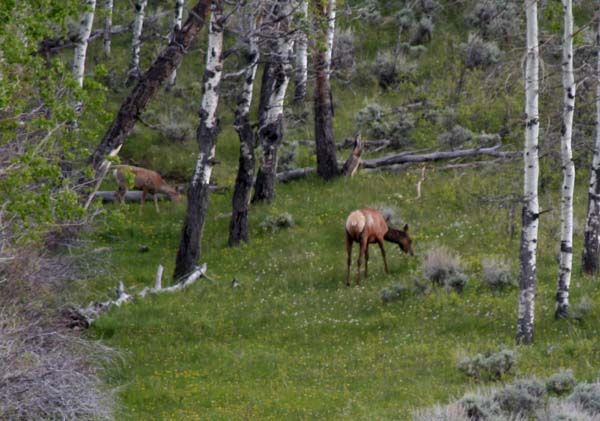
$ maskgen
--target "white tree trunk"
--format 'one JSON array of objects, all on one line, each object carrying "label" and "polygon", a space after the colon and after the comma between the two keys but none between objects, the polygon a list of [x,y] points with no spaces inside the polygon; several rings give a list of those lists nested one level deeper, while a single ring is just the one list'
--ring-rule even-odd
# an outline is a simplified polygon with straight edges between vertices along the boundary
[{"label": "white tree trunk", "polygon": [[523,344],[529,344],[533,342],[534,325],[534,309],[536,285],[536,261],[539,213],[538,194],[539,161],[538,152],[539,118],[538,106],[539,86],[539,55],[537,13],[537,0],[527,0],[525,4],[526,8],[527,32],[527,51],[525,81],[526,104],[525,111],[524,179],[524,190],[522,218],[522,229],[520,251],[519,297],[518,308],[517,342]]},{"label": "white tree trunk", "polygon": [[327,40],[326,51],[325,55],[326,63],[325,63],[327,75],[328,79],[331,73],[332,57],[333,48],[335,32],[336,8],[336,0],[328,0],[327,15],[328,22],[327,29]]},{"label": "white tree trunk", "polygon": [[[208,40],[206,68],[205,73],[208,77],[204,81],[204,92],[201,104],[201,116],[205,116],[203,122],[207,129],[212,130],[216,129],[217,119],[216,113],[219,100],[219,89],[222,75],[223,29],[218,21],[222,17],[222,13],[217,13],[213,10],[211,17]],[[191,183],[195,186],[200,180],[208,189],[212,170],[212,162],[214,158],[215,150],[215,146],[213,146],[207,159],[200,153],[197,160],[196,170],[193,175]]]},{"label": "white tree trunk", "polygon": [[[296,47],[295,66],[295,85],[294,102],[303,102],[306,96],[308,72],[308,37],[305,29],[298,31],[298,36],[295,43]],[[302,0],[300,7],[301,15],[304,20],[302,27],[306,29],[308,18],[308,0]]]},{"label": "white tree trunk", "polygon": [[600,18],[597,23],[596,42],[597,55],[596,92],[596,136],[588,193],[588,211],[584,239],[584,249],[582,259],[582,268],[585,273],[592,275],[598,272],[599,268],[600,234]]},{"label": "white tree trunk", "polygon": [[572,243],[573,233],[573,198],[575,175],[575,169],[572,154],[571,142],[576,90],[573,68],[573,25],[572,0],[562,0],[564,11],[564,24],[562,70],[562,77],[564,93],[563,102],[563,122],[561,132],[561,148],[563,179],[561,194],[561,233],[559,274],[556,299],[556,318],[564,318],[568,316],[569,298],[569,291],[572,268],[573,247]]},{"label": "white tree trunk", "polygon": [[140,59],[141,37],[143,27],[145,12],[145,8],[147,4],[147,0],[135,0],[135,7],[136,15],[133,30],[131,51],[132,51],[128,74],[128,79],[133,80],[138,79],[140,75]]},{"label": "white tree trunk", "polygon": [[219,101],[219,94],[223,65],[223,1],[219,0],[212,1],[206,56],[207,58],[204,75],[203,95],[201,105],[199,126],[197,132],[197,139],[199,146],[199,151],[194,172],[188,190],[188,203],[179,247],[176,259],[174,278],[178,279],[190,273],[200,257],[201,252],[200,247],[202,239],[202,233],[208,207],[208,201],[209,185],[214,162],[218,129],[216,112]]},{"label": "white tree trunk", "polygon": [[[169,36],[169,43],[173,40],[175,32],[181,29],[182,22],[183,16],[184,0],[175,0],[175,7],[174,18],[171,32]],[[177,70],[174,70],[172,74],[167,83],[167,88],[172,88],[176,83],[176,76]]]},{"label": "white tree trunk", "polygon": [[78,33],[79,35],[76,43],[73,66],[73,75],[79,87],[83,86],[84,75],[85,71],[85,65],[86,55],[89,37],[91,33],[96,5],[96,0],[85,0],[85,10],[81,19]]},{"label": "white tree trunk", "polygon": [[113,4],[113,0],[106,0],[105,3],[104,29],[103,34],[103,49],[106,56],[109,57],[111,54],[111,42],[112,20]]}]

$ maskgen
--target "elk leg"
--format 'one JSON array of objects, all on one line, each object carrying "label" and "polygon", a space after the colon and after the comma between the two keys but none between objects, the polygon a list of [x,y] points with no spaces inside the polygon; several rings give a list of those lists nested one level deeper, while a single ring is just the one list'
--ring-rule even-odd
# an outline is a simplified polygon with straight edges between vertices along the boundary
[{"label": "elk leg", "polygon": [[143,207],[144,207],[147,191],[145,188],[143,188],[142,193],[141,200],[141,204],[139,210],[140,214],[141,212]]},{"label": "elk leg", "polygon": [[362,258],[366,251],[367,245],[367,240],[361,237],[360,242],[360,249],[358,261],[357,280],[357,285],[360,285],[360,269],[362,262]]},{"label": "elk leg", "polygon": [[119,203],[122,205],[124,201],[124,198],[127,192],[127,189],[120,186],[119,186],[117,191],[115,194],[116,197]]},{"label": "elk leg", "polygon": [[157,213],[159,213],[158,200],[158,198],[156,192],[154,193],[153,194],[155,208]]},{"label": "elk leg", "polygon": [[383,259],[384,263],[385,273],[387,274],[389,273],[388,266],[387,264],[385,251],[382,238],[377,240]]},{"label": "elk leg", "polygon": [[365,270],[364,274],[365,280],[368,276],[368,270],[369,252],[369,245],[367,242],[365,249]]},{"label": "elk leg", "polygon": [[353,241],[349,234],[346,231],[346,241],[347,263],[347,270],[346,285],[350,287],[350,277],[351,259],[353,243]]}]

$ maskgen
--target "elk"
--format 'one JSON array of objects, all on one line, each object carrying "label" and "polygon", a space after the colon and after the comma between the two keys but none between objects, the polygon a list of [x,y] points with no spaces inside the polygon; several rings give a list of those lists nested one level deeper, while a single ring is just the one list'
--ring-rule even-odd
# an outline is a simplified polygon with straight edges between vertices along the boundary
[{"label": "elk", "polygon": [[[177,202],[181,201],[181,194],[174,188],[167,184],[157,172],[144,168],[126,165],[118,165],[113,172],[113,174],[118,184],[118,189],[115,193],[117,200],[122,203],[130,185],[133,184],[134,188],[142,190],[141,203],[141,207],[143,207],[147,193],[151,193],[153,195],[156,212],[159,213],[157,193],[161,193],[165,194],[172,200]],[[133,183],[130,182],[133,178]]]},{"label": "elk", "polygon": [[365,258],[365,279],[368,275],[368,261],[369,257],[368,250],[369,244],[374,243],[378,243],[383,258],[385,271],[388,274],[388,269],[383,241],[386,241],[398,244],[401,250],[408,254],[413,255],[412,246],[412,241],[408,233],[408,225],[404,226],[403,230],[398,230],[389,226],[381,213],[375,209],[365,208],[350,213],[346,220],[345,228],[346,236],[347,266],[347,272],[346,285],[350,287],[350,273],[352,249],[354,242],[359,243],[359,248],[357,286],[360,284],[360,270],[363,254]]}]

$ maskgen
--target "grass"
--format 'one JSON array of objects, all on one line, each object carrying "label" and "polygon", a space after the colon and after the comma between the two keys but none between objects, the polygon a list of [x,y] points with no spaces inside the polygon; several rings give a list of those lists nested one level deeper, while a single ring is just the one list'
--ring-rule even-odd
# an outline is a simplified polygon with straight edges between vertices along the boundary
[{"label": "grass", "polygon": [[[124,384],[121,394],[126,409],[121,417],[131,419],[311,419],[408,419],[411,410],[459,395],[474,385],[455,368],[459,357],[514,344],[517,291],[497,292],[487,290],[480,279],[480,260],[488,255],[503,255],[515,262],[519,239],[507,237],[507,210],[478,204],[478,195],[506,193],[518,179],[518,166],[507,165],[498,173],[432,171],[423,188],[423,198],[412,202],[418,170],[399,175],[367,174],[326,184],[314,178],[278,187],[278,196],[272,206],[257,206],[252,213],[252,243],[232,250],[225,245],[228,220],[218,215],[229,210],[229,195],[213,195],[203,245],[203,256],[215,281],[204,280],[183,293],[152,297],[114,310],[96,322],[92,335],[128,352],[125,364],[114,372],[113,385]],[[600,348],[596,341],[598,316],[595,310],[583,323],[557,322],[552,319],[557,267],[553,255],[557,241],[550,225],[542,223],[535,346],[520,349],[517,370],[520,374],[550,375],[559,367],[573,368],[578,378],[593,377],[600,362]],[[152,283],[156,264],[162,262],[171,274],[184,205],[165,204],[158,219],[149,205],[139,218],[136,206],[124,210],[128,223],[116,221],[98,233],[99,245],[111,247],[116,277],[137,290]],[[380,254],[372,247],[369,279],[359,287],[345,288],[345,255],[343,243],[343,221],[348,212],[358,206],[386,203],[397,207],[402,218],[412,226],[417,257],[409,257],[388,246],[391,275],[384,275]],[[419,273],[420,261],[430,244],[443,244],[460,253],[472,280],[462,295],[437,289],[425,296],[415,295],[384,306],[378,292],[396,281],[408,283]],[[260,220],[290,210],[298,225],[275,233],[258,230]],[[585,293],[598,302],[598,285],[578,276],[577,261],[573,283],[573,300]],[[96,281],[96,293],[114,282],[113,278]],[[229,285],[234,276],[242,285],[234,289]],[[139,245],[149,245],[148,253],[139,253]]]}]

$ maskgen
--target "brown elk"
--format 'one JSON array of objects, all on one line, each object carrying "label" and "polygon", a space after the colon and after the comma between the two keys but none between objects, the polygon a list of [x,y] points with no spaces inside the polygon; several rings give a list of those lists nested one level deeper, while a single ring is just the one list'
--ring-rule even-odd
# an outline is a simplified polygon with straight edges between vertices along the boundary
[{"label": "brown elk", "polygon": [[357,281],[358,286],[360,283],[360,270],[363,254],[365,258],[365,279],[368,274],[368,247],[370,243],[378,243],[380,249],[383,257],[385,272],[388,273],[388,269],[383,241],[386,241],[398,244],[401,250],[413,256],[412,245],[412,241],[408,233],[408,225],[404,226],[403,230],[399,230],[389,227],[385,219],[381,213],[374,209],[366,208],[351,212],[347,218],[345,226],[346,236],[347,266],[347,275],[346,284],[350,286],[350,273],[352,249],[354,241],[359,243],[358,272]]},{"label": "brown elk", "polygon": [[113,172],[113,174],[118,184],[118,189],[115,195],[118,201],[122,203],[130,185],[132,178],[134,188],[142,190],[141,205],[143,207],[146,196],[149,192],[153,195],[156,211],[159,212],[157,200],[157,193],[161,193],[165,194],[172,200],[177,202],[181,201],[181,194],[174,188],[167,184],[157,172],[144,168],[126,165],[118,165]]}]

